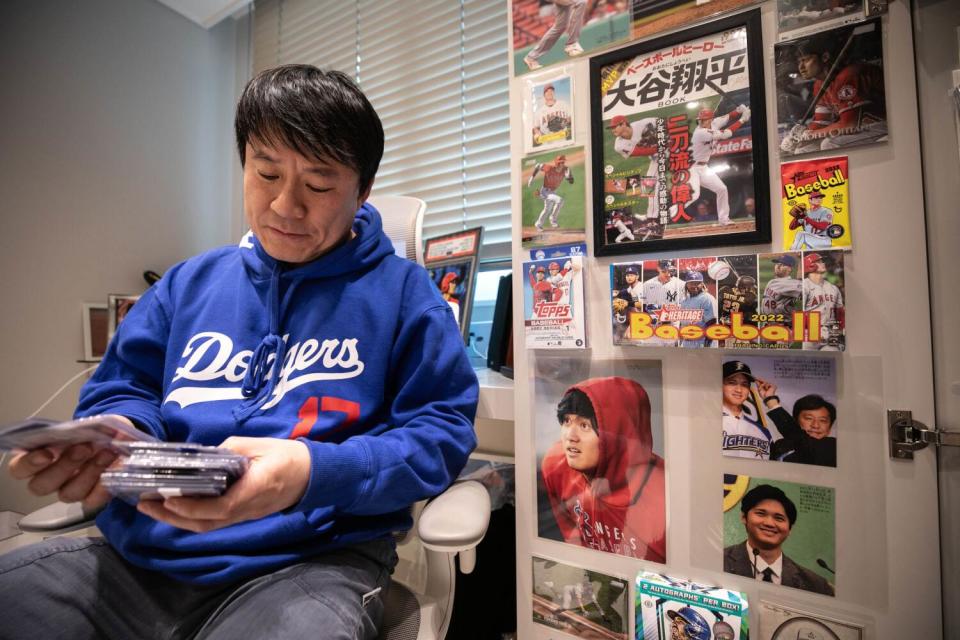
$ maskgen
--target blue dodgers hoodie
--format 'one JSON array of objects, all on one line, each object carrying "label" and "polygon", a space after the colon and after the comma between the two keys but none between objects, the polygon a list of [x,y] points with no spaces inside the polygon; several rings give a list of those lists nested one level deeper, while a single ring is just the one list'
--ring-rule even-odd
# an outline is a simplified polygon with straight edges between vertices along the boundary
[{"label": "blue dodgers hoodie", "polygon": [[162,440],[218,445],[230,435],[301,439],[310,449],[311,469],[307,490],[298,505],[264,518],[197,535],[154,520],[114,498],[97,519],[97,525],[116,550],[131,563],[192,583],[211,584],[234,580],[282,567],[323,551],[381,537],[410,526],[409,504],[442,491],[458,474],[476,443],[473,426],[479,388],[453,314],[424,269],[395,255],[376,210],[367,203],[356,214],[353,239],[307,265],[291,268],[269,257],[251,233],[237,246],[217,249],[175,266],[137,302],[125,319],[94,376],[82,389],[76,416],[112,413],[123,415]]}]

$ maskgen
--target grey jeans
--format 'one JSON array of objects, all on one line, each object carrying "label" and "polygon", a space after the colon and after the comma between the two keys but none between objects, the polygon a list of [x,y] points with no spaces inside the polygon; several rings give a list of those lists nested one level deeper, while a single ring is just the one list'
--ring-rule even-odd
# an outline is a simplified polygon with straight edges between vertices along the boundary
[{"label": "grey jeans", "polygon": [[102,538],[55,538],[5,554],[0,561],[0,640],[50,638],[79,639],[105,638],[129,640],[137,638],[231,640],[240,638],[275,639],[348,639],[375,638],[384,611],[378,589],[386,590],[397,558],[392,540],[378,540],[324,554],[277,571],[240,582],[214,586],[191,585],[129,564]]}]

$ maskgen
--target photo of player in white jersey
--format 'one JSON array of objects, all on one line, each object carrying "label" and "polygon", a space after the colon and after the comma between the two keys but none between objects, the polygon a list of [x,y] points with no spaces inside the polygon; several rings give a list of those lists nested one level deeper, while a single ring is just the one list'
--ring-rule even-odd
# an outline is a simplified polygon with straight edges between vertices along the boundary
[{"label": "photo of player in white jersey", "polygon": [[[659,153],[666,155],[668,151],[665,147],[661,149],[657,143],[657,135],[656,118],[642,118],[631,122],[623,115],[612,118],[609,128],[615,137],[614,146],[615,151],[625,158],[635,158],[644,157],[650,159],[644,176],[657,185]],[[635,214],[640,220],[659,218],[657,206],[659,189],[655,186],[651,197],[646,198],[646,210]],[[636,195],[641,183],[639,176],[630,176],[631,195]],[[644,205],[640,204],[641,211]]]},{"label": "photo of player in white jersey", "polygon": [[527,152],[541,151],[570,145],[573,137],[574,125],[574,112],[572,107],[573,85],[571,76],[552,74],[549,79],[536,81],[532,79],[525,81],[527,98],[524,102],[524,120],[529,132],[525,140],[525,148]]},{"label": "photo of player in white jersey", "polygon": [[[803,298],[804,312],[819,314],[821,330],[820,340],[804,341],[803,348],[810,350],[843,350],[845,345],[844,336],[845,320],[843,294],[841,289],[843,273],[842,252],[835,250],[821,253],[813,252],[805,254],[803,260],[804,273],[803,288]],[[841,285],[834,284],[831,279]]]},{"label": "photo of player in white jersey", "polygon": [[[740,103],[733,111],[717,117],[713,110],[708,108],[701,109],[697,116],[697,125],[690,139],[690,151],[693,161],[690,171],[689,186],[689,201],[692,205],[700,196],[701,188],[705,188],[715,193],[718,223],[722,225],[730,224],[730,214],[729,195],[727,187],[716,171],[710,168],[710,163],[717,141],[730,139],[735,131],[749,121],[751,115],[750,108]],[[678,205],[671,206],[671,218],[677,214]]]},{"label": "photo of player in white jersey", "polygon": [[570,284],[575,271],[580,271],[580,262],[574,263],[568,259],[564,263],[562,270],[560,264],[555,261],[551,262],[548,266],[549,275],[545,278],[555,289],[555,301],[561,304],[568,304],[570,300]]},{"label": "photo of player in white jersey", "polygon": [[[825,196],[817,190],[808,195],[809,206],[796,205],[791,212],[792,220],[790,224],[790,230],[801,229],[796,235],[790,250],[815,249],[829,249],[832,245],[832,240],[828,234],[828,229],[833,223],[833,211],[821,205]],[[797,209],[796,215],[792,212]]]}]

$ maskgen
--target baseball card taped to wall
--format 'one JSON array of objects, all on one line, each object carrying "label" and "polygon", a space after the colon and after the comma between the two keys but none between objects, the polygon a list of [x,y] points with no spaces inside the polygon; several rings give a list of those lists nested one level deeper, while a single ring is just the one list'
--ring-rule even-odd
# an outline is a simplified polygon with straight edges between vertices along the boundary
[{"label": "baseball card taped to wall", "polygon": [[717,14],[754,4],[757,0],[631,0],[631,33],[634,41],[702,20]]},{"label": "baseball card taped to wall", "polygon": [[770,231],[763,213],[767,206],[765,172],[765,139],[761,51],[759,43],[759,13],[751,12],[653,41],[642,43],[591,59],[591,81],[594,194],[593,211],[596,255],[611,255],[667,248],[685,248],[765,241]]},{"label": "baseball card taped to wall", "polygon": [[783,229],[783,247],[785,251],[815,250],[837,248],[852,249],[852,238],[850,230],[849,175],[847,156],[781,163],[781,198]]},{"label": "baseball card taped to wall", "polygon": [[524,81],[525,92],[523,117],[525,129],[527,133],[524,137],[525,152],[530,153],[569,146],[574,143],[575,120],[573,107],[574,101],[574,88],[573,79],[565,65],[550,73],[527,77]]},{"label": "baseball card taped to wall", "polygon": [[799,589],[829,596],[835,596],[835,492],[834,488],[738,475],[723,474],[724,547],[722,556],[724,571],[764,583]]},{"label": "baseball card taped to wall", "polygon": [[526,157],[521,162],[521,176],[522,246],[526,248],[585,242],[585,153],[583,147],[572,147],[558,151],[542,153]]},{"label": "baseball card taped to wall", "polygon": [[630,633],[628,609],[630,598],[628,579],[610,575],[550,559],[533,556],[533,604],[534,638],[545,640],[561,638],[575,638],[611,640],[628,640]]},{"label": "baseball card taped to wall", "polygon": [[660,361],[591,360],[586,358],[537,357],[532,368],[534,396],[534,430],[537,470],[538,536],[597,551],[663,563],[667,560],[662,378]]},{"label": "baseball card taped to wall", "polygon": [[547,66],[581,57],[586,53],[630,38],[630,11],[628,2],[598,2],[594,0],[555,0],[549,3],[538,0],[511,0],[512,26],[512,51],[514,75],[518,76]]},{"label": "baseball card taped to wall", "polygon": [[776,44],[775,57],[777,104],[777,128],[781,158],[813,152],[830,151],[861,145],[888,141],[888,131],[884,79],[881,20],[877,18]]},{"label": "baseball card taped to wall", "polygon": [[724,456],[836,467],[837,451],[837,362],[834,358],[804,357],[793,355],[771,356],[738,355],[724,358],[722,364],[722,393],[721,416],[723,440],[722,448]]},{"label": "baseball card taped to wall", "polygon": [[845,329],[843,251],[835,249],[813,252],[663,258],[611,264],[610,271],[612,337],[615,345],[627,345],[696,348],[788,349],[815,351],[842,351],[845,347]]},{"label": "baseball card taped to wall", "polygon": [[819,613],[810,613],[781,604],[761,601],[758,608],[760,620],[759,625],[759,640],[863,640],[863,625],[831,619]]},{"label": "baseball card taped to wall", "polygon": [[542,349],[586,348],[583,284],[583,255],[577,255],[565,258],[537,260],[523,263],[525,344],[527,348]]},{"label": "baseball card taped to wall", "polygon": [[749,636],[749,610],[746,595],[741,592],[720,587],[701,585],[690,581],[650,572],[641,572],[636,579],[635,612],[636,628],[635,640],[747,640]]},{"label": "baseball card taped to wall", "polygon": [[778,40],[782,41],[824,31],[852,23],[861,21],[866,18],[866,7],[868,0],[777,0],[778,30]]}]

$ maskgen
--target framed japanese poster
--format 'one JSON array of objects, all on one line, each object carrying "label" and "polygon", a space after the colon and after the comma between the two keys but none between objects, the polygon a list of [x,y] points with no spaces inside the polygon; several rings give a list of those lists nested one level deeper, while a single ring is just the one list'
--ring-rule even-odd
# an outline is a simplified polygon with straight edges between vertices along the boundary
[{"label": "framed japanese poster", "polygon": [[424,254],[424,262],[431,279],[438,288],[442,296],[451,308],[466,342],[469,333],[470,319],[475,284],[482,228],[478,227],[433,238],[427,239]]},{"label": "framed japanese poster", "polygon": [[591,58],[590,81],[594,192],[593,211],[596,256],[770,241],[770,224],[760,12],[755,10]]}]

